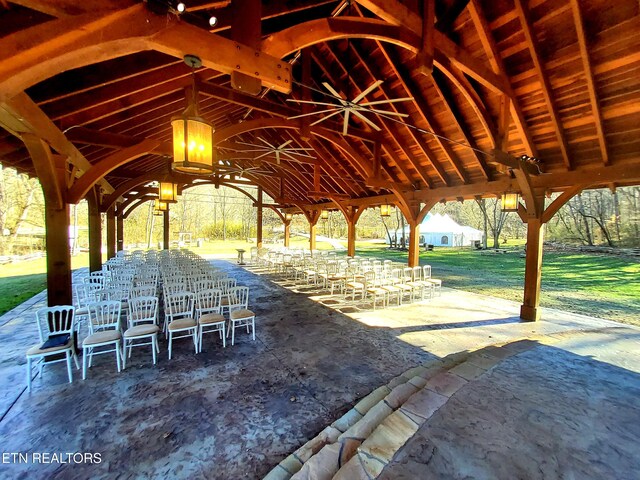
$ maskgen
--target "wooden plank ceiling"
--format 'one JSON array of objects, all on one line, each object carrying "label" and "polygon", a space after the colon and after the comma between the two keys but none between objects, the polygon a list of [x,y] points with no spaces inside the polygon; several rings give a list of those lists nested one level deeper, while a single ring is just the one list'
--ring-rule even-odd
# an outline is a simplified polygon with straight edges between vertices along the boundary
[{"label": "wooden plank ceiling", "polygon": [[[295,1],[273,0],[262,2],[261,49],[292,64],[293,87],[290,95],[265,88],[255,97],[232,88],[229,75],[206,67],[198,70],[201,115],[215,126],[221,164],[216,181],[230,181],[225,175],[256,166],[242,175],[284,205],[308,205],[332,199],[362,198],[395,192],[441,191],[444,199],[496,193],[501,179],[510,179],[509,171],[489,154],[496,148],[515,156],[527,155],[538,159],[531,172],[544,172],[536,185],[559,191],[578,181],[594,186],[638,183],[640,159],[640,17],[638,0],[502,0],[438,0],[433,4],[414,1]],[[133,159],[106,173],[103,192],[110,193],[135,178],[160,177],[166,168],[171,150],[170,118],[186,108],[185,89],[191,85],[191,73],[178,55],[143,50],[49,75],[22,91],[0,91],[1,101],[16,102],[35,116],[44,114],[33,128],[36,136],[45,129],[61,132],[93,167],[123,150],[127,153],[147,139],[154,140]],[[38,43],[43,31],[70,17],[124,11],[138,3],[131,0],[54,0],[0,1],[0,47],[21,49],[25,38],[33,42],[30,52],[47,46]],[[335,103],[322,84],[326,82],[345,98],[355,98],[377,80],[384,82],[365,96],[367,103],[411,96],[412,101],[379,104],[379,108],[407,116],[365,114],[380,130],[352,114],[344,137],[341,113],[306,130],[323,115],[310,115],[307,122],[289,118],[321,108],[287,100],[302,99]],[[210,32],[245,43],[231,28],[234,10],[253,2],[185,0],[187,8],[180,21]],[[0,163],[36,175],[29,153],[8,120],[0,115]],[[278,147],[288,141],[288,148],[310,148],[314,159],[283,157],[278,165],[272,155],[257,161],[247,145],[267,143]],[[150,0],[145,4],[149,16],[176,17],[174,2]],[[90,166],[77,163],[71,173],[80,178]],[[318,41],[312,32],[324,29],[328,40]],[[218,20],[213,28],[208,23],[213,15]],[[13,59],[10,51],[2,60]]]}]

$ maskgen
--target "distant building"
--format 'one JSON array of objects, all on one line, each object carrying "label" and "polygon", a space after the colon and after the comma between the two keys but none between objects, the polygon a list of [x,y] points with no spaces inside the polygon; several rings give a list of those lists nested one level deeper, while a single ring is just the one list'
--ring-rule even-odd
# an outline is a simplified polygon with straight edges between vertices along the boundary
[{"label": "distant building", "polygon": [[[476,241],[482,242],[484,237],[484,232],[468,226],[463,226],[454,221],[449,215],[428,214],[422,223],[419,228],[420,237],[419,242],[421,246],[431,245],[441,247],[450,247],[473,246]],[[391,233],[392,241],[397,245],[402,244],[403,233],[401,228]],[[408,243],[410,229],[407,225],[404,230],[404,245]],[[389,243],[389,237],[386,242]]]}]

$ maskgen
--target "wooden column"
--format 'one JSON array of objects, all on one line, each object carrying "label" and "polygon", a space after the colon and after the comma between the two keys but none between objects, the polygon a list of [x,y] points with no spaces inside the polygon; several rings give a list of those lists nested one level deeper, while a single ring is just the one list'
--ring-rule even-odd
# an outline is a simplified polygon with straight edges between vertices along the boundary
[{"label": "wooden column", "polygon": [[26,133],[20,136],[28,150],[43,190],[45,205],[45,209],[47,280],[47,301],[49,306],[72,304],[72,281],[69,236],[69,229],[70,221],[68,205],[65,201],[66,187],[66,161],[65,157],[53,154],[48,144],[34,135]]},{"label": "wooden column", "polygon": [[49,306],[73,304],[71,287],[72,283],[69,236],[70,217],[68,205],[64,204],[61,208],[57,208],[45,199],[46,252],[47,258],[47,297]]},{"label": "wooden column", "polygon": [[115,209],[116,208],[112,207],[107,210],[106,219],[106,231],[107,253],[107,258],[111,258],[115,256],[116,250],[116,230]]},{"label": "wooden column", "polygon": [[410,232],[408,244],[408,266],[410,267],[419,266],[419,231],[420,223],[409,221]]},{"label": "wooden column", "polygon": [[98,271],[102,269],[102,242],[101,221],[101,217],[99,209],[98,194],[94,189],[87,194],[88,210],[88,220],[89,252],[89,268],[91,272]]},{"label": "wooden column", "polygon": [[124,238],[123,217],[122,212],[117,212],[116,215],[116,252],[124,250]]},{"label": "wooden column", "polygon": [[312,225],[310,222],[309,235],[310,233],[309,240],[309,247],[312,252],[317,249],[316,248],[316,227],[317,223],[313,223]]},{"label": "wooden column", "polygon": [[289,247],[290,243],[290,227],[291,221],[286,221],[285,219],[284,224],[284,247]]},{"label": "wooden column", "polygon": [[544,233],[542,220],[538,218],[529,218],[527,221],[527,234],[524,297],[520,312],[521,319],[528,321],[537,321],[540,317],[539,308],[541,281],[543,250],[543,239]]},{"label": "wooden column", "polygon": [[163,212],[163,250],[170,250],[170,225],[169,212],[169,208],[167,205],[167,209]]},{"label": "wooden column", "polygon": [[256,234],[257,248],[262,248],[263,244],[263,192],[261,187],[258,187],[257,198],[258,203],[257,204],[257,217]]},{"label": "wooden column", "polygon": [[356,230],[356,222],[353,220],[347,219],[348,232],[347,233],[347,255],[351,257],[355,256],[355,252]]}]

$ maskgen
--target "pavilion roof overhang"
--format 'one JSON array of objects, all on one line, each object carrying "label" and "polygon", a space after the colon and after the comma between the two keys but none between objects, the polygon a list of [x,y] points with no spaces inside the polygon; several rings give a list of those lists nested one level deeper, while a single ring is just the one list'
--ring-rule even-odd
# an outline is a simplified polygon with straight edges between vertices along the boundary
[{"label": "pavilion roof overhang", "polygon": [[[312,149],[317,161],[266,160],[261,164],[268,175],[246,176],[285,207],[310,208],[336,204],[356,206],[397,203],[407,211],[412,205],[493,195],[512,190],[545,193],[583,187],[640,184],[640,81],[631,72],[640,67],[638,30],[640,19],[637,2],[624,0],[613,10],[602,0],[584,8],[578,0],[514,1],[513,5],[477,1],[428,4],[424,14],[397,0],[360,0],[347,7],[342,1],[298,2],[295,8],[280,2],[262,2],[262,31],[231,29],[234,2],[188,2],[188,15],[180,17],[169,11],[157,12],[160,3],[99,0],[86,5],[9,0],[0,24],[25,25],[0,40],[0,123],[8,133],[0,139],[0,162],[32,175],[55,178],[30,156],[36,137],[52,152],[43,156],[64,166],[63,200],[77,203],[97,184],[105,206],[121,200],[136,179],[162,175],[171,152],[169,119],[185,107],[184,89],[190,85],[189,70],[180,60],[186,52],[200,55],[205,67],[199,71],[201,114],[216,126],[216,144],[237,157],[229,159],[246,165],[257,160],[237,145],[264,140]],[[305,119],[291,119],[311,108],[287,99],[326,101],[318,92],[326,81],[349,99],[378,79],[385,83],[366,97],[370,102],[410,96],[413,101],[393,104],[393,112],[407,117],[371,117],[381,130],[377,132],[356,117],[344,137],[341,122],[328,120],[315,126]],[[252,96],[230,86],[230,76],[249,84],[260,82],[261,95]],[[206,30],[206,20],[211,14],[219,17],[215,33]],[[540,159],[536,162],[522,162],[521,155]],[[14,138],[31,142],[31,151]]]}]

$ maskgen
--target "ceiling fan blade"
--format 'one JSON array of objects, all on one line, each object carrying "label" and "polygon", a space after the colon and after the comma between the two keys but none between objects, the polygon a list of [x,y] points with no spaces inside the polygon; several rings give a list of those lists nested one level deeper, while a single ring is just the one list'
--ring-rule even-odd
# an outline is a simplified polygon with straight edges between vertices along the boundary
[{"label": "ceiling fan blade", "polygon": [[380,127],[379,127],[365,116],[356,110],[352,110],[353,114],[360,118],[368,124],[376,131],[381,131]]},{"label": "ceiling fan blade", "polygon": [[409,115],[405,113],[402,113],[384,110],[373,109],[369,109],[369,111],[380,115],[396,116],[403,117],[408,117]]},{"label": "ceiling fan blade", "polygon": [[302,150],[305,151],[312,151],[315,149],[311,148],[296,147],[294,148],[288,148],[285,150],[290,151]]},{"label": "ceiling fan blade", "polygon": [[398,98],[385,100],[381,100],[369,102],[365,102],[360,104],[362,106],[368,106],[381,104],[388,103],[393,103],[407,101],[412,101],[415,99],[412,97],[401,97],[403,98]]},{"label": "ceiling fan blade", "polygon": [[343,97],[329,84],[327,82],[323,82],[322,84],[335,98],[339,100],[342,105],[346,105],[347,103]]},{"label": "ceiling fan blade", "polygon": [[343,109],[339,109],[341,110],[338,110],[310,124],[310,126],[313,126],[321,122],[326,120],[331,117],[340,113],[344,110]]},{"label": "ceiling fan blade", "polygon": [[277,165],[280,165],[280,152],[279,150],[275,150],[276,160]]},{"label": "ceiling fan blade", "polygon": [[335,103],[313,101],[309,101],[293,99],[287,99],[287,101],[291,101],[302,104],[319,105],[329,106],[338,107],[339,105]]},{"label": "ceiling fan blade", "polygon": [[277,148],[275,147],[277,146],[273,145],[261,137],[258,137],[258,140],[262,141],[264,143],[268,146],[273,149]]},{"label": "ceiling fan blade", "polygon": [[290,139],[288,140],[280,145],[280,146],[276,148],[279,150],[281,150],[294,140]]},{"label": "ceiling fan blade", "polygon": [[348,108],[345,112],[343,124],[343,128],[342,135],[345,135],[346,137],[348,130],[348,123],[350,111]]},{"label": "ceiling fan blade", "polygon": [[343,108],[338,108],[336,109],[329,109],[316,111],[298,115],[286,118],[289,119],[287,120],[294,119],[315,115],[321,114],[333,111],[341,111],[342,109]]},{"label": "ceiling fan blade", "polygon": [[281,152],[290,155],[288,156],[294,155],[311,158],[316,158],[316,156],[307,154],[306,153],[302,153],[289,150]]},{"label": "ceiling fan blade", "polygon": [[263,154],[256,157],[255,158],[256,160],[267,156],[274,152],[271,150],[264,152]]},{"label": "ceiling fan blade", "polygon": [[383,81],[382,80],[378,80],[375,82],[366,89],[363,91],[356,97],[350,102],[354,103],[358,103],[361,100],[369,93],[383,83]]}]

